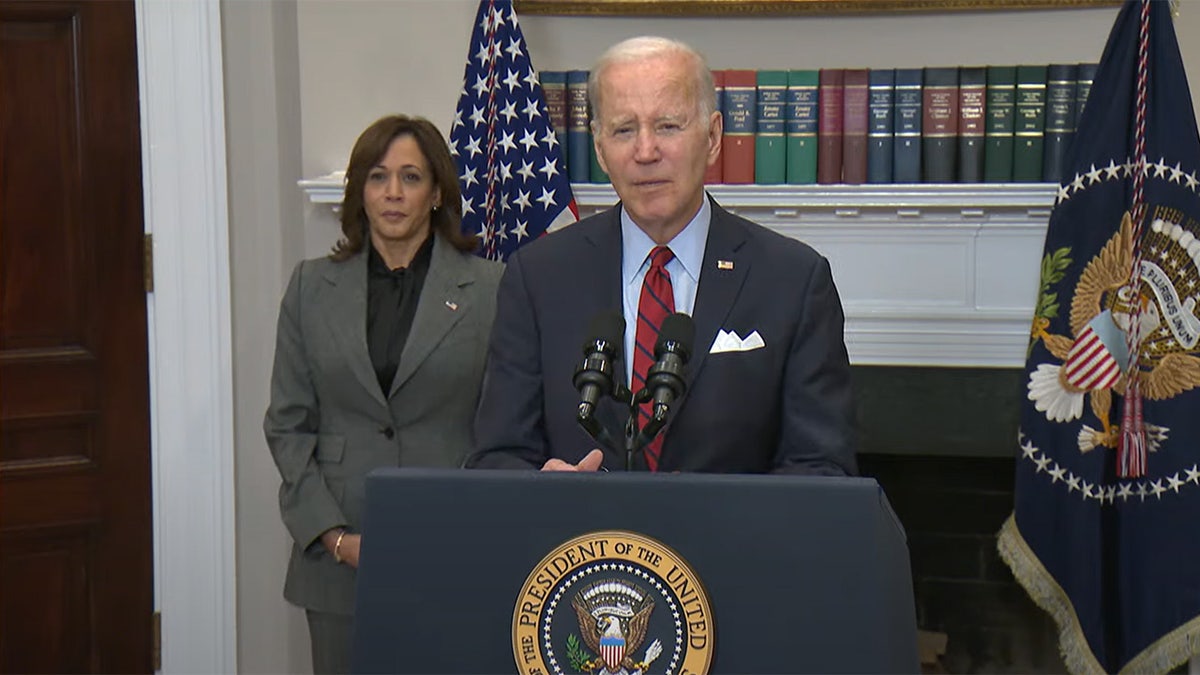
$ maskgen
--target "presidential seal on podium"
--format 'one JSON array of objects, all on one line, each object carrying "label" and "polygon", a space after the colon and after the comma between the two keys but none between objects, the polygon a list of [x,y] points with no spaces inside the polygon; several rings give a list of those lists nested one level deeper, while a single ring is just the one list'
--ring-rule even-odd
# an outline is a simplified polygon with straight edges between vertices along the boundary
[{"label": "presidential seal on podium", "polygon": [[679,554],[649,536],[627,531],[599,531],[575,537],[548,553],[529,575],[515,604],[512,626],[514,655],[520,674],[532,675],[585,673],[591,675],[639,675],[653,671],[674,674],[706,674],[711,664],[714,645],[713,616],[710,601],[698,576]]}]

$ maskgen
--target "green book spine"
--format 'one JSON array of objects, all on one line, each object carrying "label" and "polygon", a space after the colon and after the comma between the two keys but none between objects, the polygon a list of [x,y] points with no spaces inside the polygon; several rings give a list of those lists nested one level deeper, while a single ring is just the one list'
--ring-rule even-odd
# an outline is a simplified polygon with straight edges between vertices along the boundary
[{"label": "green book spine", "polygon": [[757,103],[756,108],[757,126],[755,136],[755,184],[781,184],[785,182],[786,167],[785,124],[786,97],[788,82],[788,72],[783,70],[759,70],[756,77],[757,85]]},{"label": "green book spine", "polygon": [[815,184],[817,173],[817,151],[819,71],[814,69],[796,69],[788,71],[786,121],[786,183],[791,184]]},{"label": "green book spine", "polygon": [[1016,66],[988,66],[987,71],[987,97],[986,102],[984,182],[1010,182],[1013,178],[1013,142],[1016,87]]},{"label": "green book spine", "polygon": [[1057,184],[1070,179],[1066,174],[1066,153],[1075,135],[1075,114],[1077,90],[1077,64],[1049,64],[1047,71],[1044,146],[1042,182],[1052,182]]},{"label": "green book spine", "polygon": [[1047,65],[1033,65],[1029,66],[1018,66],[1016,72],[1016,91],[1014,133],[1013,178],[1014,182],[1042,182],[1043,166],[1046,100]]}]

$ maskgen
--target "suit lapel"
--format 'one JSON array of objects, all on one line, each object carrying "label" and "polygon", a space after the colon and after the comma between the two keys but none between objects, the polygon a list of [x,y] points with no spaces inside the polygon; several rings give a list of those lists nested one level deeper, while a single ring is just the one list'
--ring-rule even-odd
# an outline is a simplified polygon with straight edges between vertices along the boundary
[{"label": "suit lapel", "polygon": [[[610,310],[616,311],[623,316],[623,293],[621,276],[622,256],[622,240],[618,205],[604,214],[605,222],[587,233],[575,265],[576,277],[581,282],[570,286],[580,295],[567,298],[567,310],[580,312],[573,321],[584,327],[600,312]],[[596,420],[613,434],[619,444],[629,413],[628,407],[607,396],[597,407]],[[620,386],[628,387],[625,359],[626,355],[622,353],[622,360],[615,369],[616,379]],[[624,339],[622,335],[620,351],[624,352]],[[622,466],[625,458],[618,453],[619,460]],[[583,352],[576,352],[581,358]]]},{"label": "suit lapel", "polygon": [[473,309],[468,289],[475,281],[475,276],[468,263],[456,249],[435,233],[435,237],[430,266],[422,289],[410,334],[405,345],[389,394],[389,398],[408,380],[459,320]]},{"label": "suit lapel", "polygon": [[353,373],[363,387],[382,405],[386,406],[369,354],[366,337],[367,291],[366,255],[365,250],[348,260],[332,265],[324,276],[332,288],[327,300],[319,309],[325,315],[338,352],[344,355]]},{"label": "suit lapel", "polygon": [[[624,317],[623,291],[621,274],[622,266],[622,240],[620,224],[620,205],[607,212],[607,219],[603,227],[597,228],[584,237],[594,249],[586,252],[580,261],[580,279],[596,279],[599,283],[586,282],[580,286],[586,291],[592,291],[594,295],[588,298],[580,298],[582,307],[590,307],[589,314],[582,319],[588,323],[598,313],[605,310],[615,310]],[[619,380],[628,385],[623,361],[619,373]],[[622,354],[623,359],[630,356]],[[622,337],[622,353],[624,343]]]},{"label": "suit lapel", "polygon": [[[712,201],[712,219],[697,291],[693,316],[696,328],[695,340],[687,378],[689,390],[699,376],[717,334],[730,313],[743,285],[752,262],[745,247],[749,236],[744,227],[718,205]],[[678,408],[686,404],[686,395]]]}]

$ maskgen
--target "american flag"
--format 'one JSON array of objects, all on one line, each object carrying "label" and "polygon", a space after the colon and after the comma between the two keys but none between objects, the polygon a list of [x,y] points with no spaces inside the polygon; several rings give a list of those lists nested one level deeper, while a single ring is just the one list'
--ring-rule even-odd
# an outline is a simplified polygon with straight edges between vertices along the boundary
[{"label": "american flag", "polygon": [[459,167],[463,204],[462,230],[481,237],[480,256],[502,261],[526,243],[551,230],[577,220],[578,215],[559,142],[550,120],[537,72],[533,69],[511,0],[481,0],[468,54],[463,85],[450,134],[451,148]]}]

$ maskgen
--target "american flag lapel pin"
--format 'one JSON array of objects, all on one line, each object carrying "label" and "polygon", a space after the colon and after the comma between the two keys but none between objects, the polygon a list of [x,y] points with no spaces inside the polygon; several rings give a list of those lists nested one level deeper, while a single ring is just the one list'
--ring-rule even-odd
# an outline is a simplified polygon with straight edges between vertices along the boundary
[{"label": "american flag lapel pin", "polygon": [[458,304],[450,300],[446,300],[444,305],[452,311],[456,311],[458,308]]},{"label": "american flag lapel pin", "polygon": [[733,261],[727,260],[717,260],[717,268],[720,270],[734,270],[734,265]]}]

